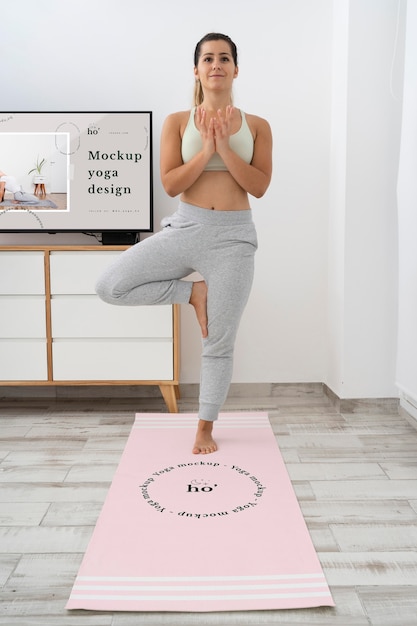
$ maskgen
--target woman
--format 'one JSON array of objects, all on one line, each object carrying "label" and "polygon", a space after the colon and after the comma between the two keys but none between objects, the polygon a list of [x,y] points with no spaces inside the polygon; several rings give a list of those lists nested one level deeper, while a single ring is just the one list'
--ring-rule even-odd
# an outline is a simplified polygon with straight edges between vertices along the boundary
[{"label": "woman", "polygon": [[[96,287],[98,295],[107,302],[121,305],[189,303],[194,306],[201,329],[203,342],[198,424],[193,453],[207,454],[218,450],[213,437],[213,425],[226,398],[231,381],[234,344],[239,322],[248,298],[253,278],[254,259],[257,243],[248,194],[261,198],[269,186],[272,170],[272,139],[269,124],[259,117],[247,114],[232,105],[232,85],[238,74],[237,47],[227,35],[210,33],[198,42],[194,53],[195,107],[190,111],[177,112],[167,117],[162,130],[160,167],[162,184],[170,196],[180,195],[179,207],[172,217],[162,219],[162,231],[127,250],[103,275]],[[204,280],[194,282],[182,280],[195,270]]]},{"label": "woman", "polygon": [[14,197],[13,203],[17,204],[34,205],[41,205],[42,203],[35,195],[25,192],[14,176],[8,175],[4,172],[0,170],[0,202],[4,202],[5,191],[12,193]]}]

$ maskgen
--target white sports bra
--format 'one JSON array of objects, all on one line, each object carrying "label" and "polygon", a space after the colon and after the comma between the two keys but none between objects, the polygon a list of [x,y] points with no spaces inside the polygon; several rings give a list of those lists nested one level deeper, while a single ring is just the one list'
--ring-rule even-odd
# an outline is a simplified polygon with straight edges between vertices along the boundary
[{"label": "white sports bra", "polygon": [[[253,157],[254,143],[253,137],[246,120],[245,113],[241,110],[242,123],[240,128],[235,134],[231,135],[229,141],[231,149],[237,153],[245,162],[250,163]],[[195,125],[195,116],[196,106],[191,110],[189,119],[182,138],[181,151],[183,162],[186,163],[192,159],[202,148],[202,140],[199,132]],[[227,168],[222,158],[216,153],[210,159],[203,171],[227,171]]]}]

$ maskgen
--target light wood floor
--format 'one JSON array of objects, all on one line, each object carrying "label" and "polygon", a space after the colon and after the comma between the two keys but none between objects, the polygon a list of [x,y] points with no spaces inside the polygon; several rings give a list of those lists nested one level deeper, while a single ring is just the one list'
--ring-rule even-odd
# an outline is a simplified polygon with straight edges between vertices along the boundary
[{"label": "light wood floor", "polygon": [[[82,398],[86,391],[74,391],[73,398],[22,400],[4,397],[0,402],[0,620],[1,626],[175,626],[204,625],[228,626],[265,625],[358,626],[367,625],[416,626],[417,620],[417,431],[397,410],[395,403],[348,403],[339,410],[323,392],[320,385],[264,385],[249,396],[238,395],[229,398],[225,410],[265,410],[269,412],[274,431],[337,607],[305,610],[195,614],[147,613],[66,612],[64,608],[90,537],[131,428],[135,412],[167,412],[161,399],[111,397]],[[194,397],[180,400],[180,412],[195,412],[197,405]],[[216,546],[206,546],[201,549],[216,559]]]}]

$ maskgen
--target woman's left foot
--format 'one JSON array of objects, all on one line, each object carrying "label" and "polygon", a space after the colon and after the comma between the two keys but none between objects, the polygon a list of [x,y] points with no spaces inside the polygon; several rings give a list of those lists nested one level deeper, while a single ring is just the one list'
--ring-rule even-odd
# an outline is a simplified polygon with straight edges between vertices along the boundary
[{"label": "woman's left foot", "polygon": [[195,443],[192,452],[195,454],[208,454],[217,451],[217,445],[212,436],[213,422],[205,421],[200,419],[198,426]]}]

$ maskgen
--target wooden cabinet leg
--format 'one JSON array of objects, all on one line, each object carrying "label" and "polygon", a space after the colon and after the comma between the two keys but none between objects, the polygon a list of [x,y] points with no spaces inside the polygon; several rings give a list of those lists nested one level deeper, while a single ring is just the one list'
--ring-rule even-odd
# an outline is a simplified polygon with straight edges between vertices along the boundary
[{"label": "wooden cabinet leg", "polygon": [[176,389],[177,386],[171,385],[159,385],[159,387],[165,402],[168,408],[169,412],[174,413],[178,413]]}]

